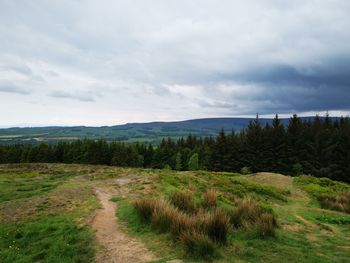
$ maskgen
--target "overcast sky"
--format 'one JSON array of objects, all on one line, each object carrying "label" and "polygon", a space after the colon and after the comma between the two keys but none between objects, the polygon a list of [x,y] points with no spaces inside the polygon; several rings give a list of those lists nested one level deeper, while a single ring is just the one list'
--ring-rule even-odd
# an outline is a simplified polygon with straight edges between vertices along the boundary
[{"label": "overcast sky", "polygon": [[350,111],[350,1],[344,0],[301,1],[265,0],[238,1],[230,0],[142,0],[99,0],[91,1],[69,0],[38,0],[34,1],[0,0],[0,126],[25,125],[110,125],[130,122],[165,121],[207,117],[234,116],[253,116],[257,113],[267,116],[277,113],[287,116],[293,113],[312,114],[329,110],[332,115],[348,115]]}]

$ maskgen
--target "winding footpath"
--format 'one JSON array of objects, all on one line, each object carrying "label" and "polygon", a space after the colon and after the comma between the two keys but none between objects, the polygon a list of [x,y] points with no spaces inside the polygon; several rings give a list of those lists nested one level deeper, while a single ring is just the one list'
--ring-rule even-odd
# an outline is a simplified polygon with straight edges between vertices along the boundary
[{"label": "winding footpath", "polygon": [[156,257],[146,248],[144,244],[137,240],[128,236],[125,232],[122,231],[116,216],[116,212],[117,204],[110,201],[111,195],[103,189],[96,188],[95,191],[97,197],[101,204],[102,208],[98,210],[92,222],[92,227],[95,231],[97,240],[104,250],[98,252],[96,258],[96,263],[138,263],[156,260]]}]

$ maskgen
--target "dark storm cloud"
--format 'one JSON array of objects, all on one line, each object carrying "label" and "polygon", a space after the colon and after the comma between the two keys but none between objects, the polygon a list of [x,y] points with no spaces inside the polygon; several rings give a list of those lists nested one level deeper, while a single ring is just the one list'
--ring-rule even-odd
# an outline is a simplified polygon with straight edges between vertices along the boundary
[{"label": "dark storm cloud", "polygon": [[263,67],[252,69],[240,74],[228,76],[223,79],[240,83],[244,85],[249,84],[262,87],[262,91],[254,93],[250,97],[251,101],[258,105],[263,101],[270,101],[271,105],[259,110],[263,113],[273,113],[269,111],[284,112],[317,111],[330,110],[350,110],[350,60],[336,57],[325,62],[325,64],[315,66],[299,67],[288,65],[264,65]]}]

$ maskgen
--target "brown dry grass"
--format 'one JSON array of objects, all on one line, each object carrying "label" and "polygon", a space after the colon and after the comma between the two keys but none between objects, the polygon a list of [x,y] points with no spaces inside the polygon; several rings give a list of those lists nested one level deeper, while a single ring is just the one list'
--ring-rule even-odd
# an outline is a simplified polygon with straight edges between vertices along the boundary
[{"label": "brown dry grass", "polygon": [[216,190],[212,189],[208,189],[203,195],[202,206],[205,208],[213,208],[217,206],[217,204],[218,192]]},{"label": "brown dry grass", "polygon": [[185,212],[191,213],[195,212],[196,209],[194,199],[193,193],[185,191],[176,191],[170,196],[171,203],[179,209]]},{"label": "brown dry grass", "polygon": [[322,196],[318,198],[321,205],[324,208],[330,209],[342,212],[349,213],[350,213],[350,192],[347,192],[340,194],[337,196]]}]

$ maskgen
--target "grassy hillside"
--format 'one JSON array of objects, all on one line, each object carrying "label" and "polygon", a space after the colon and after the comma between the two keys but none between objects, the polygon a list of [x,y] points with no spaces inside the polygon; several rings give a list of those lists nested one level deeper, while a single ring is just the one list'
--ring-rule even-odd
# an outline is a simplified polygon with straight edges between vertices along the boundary
[{"label": "grassy hillside", "polygon": [[[227,213],[243,207],[241,202],[248,197],[259,207],[276,218],[278,227],[273,230],[273,235],[262,235],[261,224],[247,218],[239,224],[229,226],[226,242],[218,243],[202,237],[201,246],[214,251],[207,259],[218,262],[347,262],[350,256],[350,214],[338,211],[338,207],[330,207],[324,206],[320,197],[331,196],[335,198],[341,194],[350,191],[350,185],[329,180],[310,177],[300,177],[294,178],[276,174],[262,173],[251,175],[205,172],[178,172],[167,170],[153,170],[84,165],[40,164],[0,165],[0,257],[2,262],[94,262],[95,256],[105,252],[98,244],[91,228],[91,221],[95,213],[100,206],[94,192],[97,188],[109,193],[117,206],[116,218],[125,233],[142,241],[158,258],[158,263],[173,259],[181,259],[185,262],[203,262],[202,254],[187,250],[182,240],[174,238],[173,232],[161,231],[158,223],[143,220],[133,204],[142,200],[161,199],[169,200],[170,206],[179,205],[174,199],[174,193],[185,193],[193,198],[193,206],[189,204],[190,210],[181,213],[192,216],[211,213],[217,209]],[[205,194],[209,189],[215,193],[214,203],[210,206],[210,195]]]},{"label": "grassy hillside", "polygon": [[[175,122],[130,123],[123,125],[95,127],[78,126],[74,127],[43,127],[21,128],[16,128],[0,129],[0,143],[4,144],[25,143],[48,142],[69,141],[86,138],[94,139],[103,138],[107,140],[115,140],[132,142],[136,141],[141,142],[148,142],[155,143],[159,142],[161,138],[166,137],[179,138],[177,137],[186,136],[191,133],[198,136],[203,136],[216,135],[220,129],[240,131],[248,125],[251,118],[211,118],[209,119],[199,119]],[[272,122],[272,119],[260,119],[262,125]],[[281,119],[282,123],[287,124],[290,119]],[[308,119],[312,117],[306,117],[302,119]]]}]

